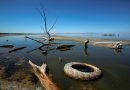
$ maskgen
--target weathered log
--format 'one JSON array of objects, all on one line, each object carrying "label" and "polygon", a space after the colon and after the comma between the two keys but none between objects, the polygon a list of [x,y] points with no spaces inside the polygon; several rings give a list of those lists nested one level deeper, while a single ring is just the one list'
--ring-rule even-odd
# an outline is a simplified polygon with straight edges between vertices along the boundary
[{"label": "weathered log", "polygon": [[49,78],[46,73],[46,66],[48,65],[44,64],[42,66],[38,66],[35,64],[33,64],[30,60],[29,63],[31,66],[35,75],[36,75],[40,82],[43,87],[47,90],[59,90],[59,89]]},{"label": "weathered log", "polygon": [[11,45],[0,45],[0,47],[5,48],[13,48],[15,46]]},{"label": "weathered log", "polygon": [[99,44],[115,44],[119,42],[115,41],[103,41],[101,42],[95,42],[94,45]]},{"label": "weathered log", "polygon": [[72,47],[76,45],[61,45],[56,48],[57,49],[62,51],[66,50],[70,50],[71,46]]},{"label": "weathered log", "polygon": [[76,45],[61,45],[56,48],[57,49],[68,48],[75,46]]},{"label": "weathered log", "polygon": [[122,49],[122,41],[115,43],[113,47],[111,48],[118,49]]},{"label": "weathered log", "polygon": [[15,52],[19,50],[21,50],[27,47],[25,46],[17,48],[16,48],[12,50],[8,51],[10,53]]},{"label": "weathered log", "polygon": [[123,43],[122,45],[122,41],[116,42],[118,41],[111,41],[109,42],[95,42],[94,45],[101,46],[110,47],[108,48],[117,49],[122,49]]}]

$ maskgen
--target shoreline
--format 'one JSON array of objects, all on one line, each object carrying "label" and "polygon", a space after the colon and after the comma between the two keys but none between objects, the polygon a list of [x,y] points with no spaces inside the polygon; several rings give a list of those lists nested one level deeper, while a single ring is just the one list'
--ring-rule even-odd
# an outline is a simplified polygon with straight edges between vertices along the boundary
[{"label": "shoreline", "polygon": [[[100,47],[105,47],[112,48],[113,45],[117,42],[122,41],[122,44],[126,46],[130,46],[130,41],[128,40],[118,40],[108,39],[100,38],[86,37],[71,36],[52,36],[52,38],[54,38],[56,40],[65,40],[74,41],[84,44],[85,40],[89,40],[89,43],[87,44]],[[7,36],[16,36],[23,35],[27,35],[27,36],[31,34],[0,34],[0,37]],[[42,34],[42,36],[40,35],[38,36],[44,38]]]},{"label": "shoreline", "polygon": [[126,46],[130,46],[130,41],[126,40],[117,40],[107,39],[93,38],[81,37],[77,37],[63,36],[53,36],[53,38],[55,38],[57,40],[66,40],[79,42],[84,44],[85,40],[89,40],[89,43],[88,44],[101,47],[105,47],[112,48],[113,45],[117,42],[122,41],[122,44]]}]

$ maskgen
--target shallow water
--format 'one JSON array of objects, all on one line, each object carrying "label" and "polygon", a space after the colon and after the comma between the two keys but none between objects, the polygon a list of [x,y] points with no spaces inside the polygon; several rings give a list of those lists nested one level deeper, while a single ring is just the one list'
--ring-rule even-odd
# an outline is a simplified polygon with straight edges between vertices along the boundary
[{"label": "shallow water", "polygon": [[[73,37],[87,37],[87,38],[112,39],[112,40],[130,40],[130,33],[110,33],[110,34],[112,34],[112,35],[107,35],[106,36],[104,34],[107,34],[107,33],[63,33],[62,35],[60,32],[59,34],[55,34],[55,35],[59,35],[59,36],[71,36],[72,37],[73,36]],[[109,34],[109,33],[108,33]]]},{"label": "shallow water", "polygon": [[[48,49],[52,49],[57,47],[58,45],[63,44],[71,44],[76,45],[69,50],[63,51],[56,50],[56,49],[48,51],[47,55],[43,54],[39,49],[35,50],[32,52],[30,52],[31,50],[36,48],[36,47],[40,46],[40,44],[34,41],[24,38],[24,36],[6,36],[4,37],[0,37],[0,45],[5,44],[12,44],[16,47],[25,46],[27,46],[27,48],[12,53],[8,53],[9,49],[10,51],[12,49],[4,48],[0,48],[0,89],[5,90],[15,90],[13,89],[20,90],[22,89],[27,90],[42,90],[42,88],[39,83],[39,82],[31,71],[31,68],[28,63],[28,60],[30,60],[34,63],[38,65],[42,65],[42,63],[46,63],[48,67],[49,71],[49,75],[52,79],[61,89],[62,90],[83,90],[81,89],[90,90],[129,90],[130,88],[130,77],[129,79],[130,73],[130,47],[128,46],[123,46],[123,47],[122,51],[113,51],[115,50],[109,48],[97,47],[90,45],[89,45],[87,49],[84,49],[84,45],[80,43],[72,41],[55,40],[55,42],[60,43],[49,47]],[[84,81],[74,80],[70,78],[65,75],[63,69],[65,64],[74,61],[79,62],[83,62],[87,63],[92,64],[100,68],[103,72],[103,76],[100,78],[96,80],[90,81]],[[42,38],[34,38],[42,40],[40,39]],[[46,50],[46,47],[42,48]]]}]

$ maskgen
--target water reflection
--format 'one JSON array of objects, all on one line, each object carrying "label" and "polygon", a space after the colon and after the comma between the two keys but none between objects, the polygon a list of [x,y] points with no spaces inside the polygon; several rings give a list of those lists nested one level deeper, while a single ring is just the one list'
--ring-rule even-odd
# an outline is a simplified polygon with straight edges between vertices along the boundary
[{"label": "water reflection", "polygon": [[113,49],[114,52],[119,55],[122,53],[122,49]]},{"label": "water reflection", "polygon": [[88,47],[86,48],[85,46],[84,51],[85,55],[88,56]]}]

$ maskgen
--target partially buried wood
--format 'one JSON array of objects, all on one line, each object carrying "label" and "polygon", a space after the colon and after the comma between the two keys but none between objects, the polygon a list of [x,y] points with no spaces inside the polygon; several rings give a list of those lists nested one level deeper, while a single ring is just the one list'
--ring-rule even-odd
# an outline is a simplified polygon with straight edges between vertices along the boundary
[{"label": "partially buried wood", "polygon": [[13,48],[15,46],[8,44],[10,45],[0,45],[0,47],[5,48]]},{"label": "partially buried wood", "polygon": [[56,48],[56,49],[64,51],[65,50],[70,50],[71,46],[72,47],[76,45],[61,45]]},{"label": "partially buried wood", "polygon": [[35,75],[36,75],[40,82],[43,87],[47,90],[59,90],[59,89],[49,78],[46,73],[46,66],[48,65],[44,64],[41,66],[37,66],[37,65],[33,63],[29,60],[29,63],[31,66]]},{"label": "partially buried wood", "polygon": [[62,48],[60,49],[57,50],[63,51],[72,50],[69,48]]},{"label": "partially buried wood", "polygon": [[[42,45],[29,51],[26,52],[29,53],[30,53],[34,51],[40,49],[38,50],[45,51],[44,49],[41,49],[45,46],[49,46],[46,44],[44,45]],[[46,50],[46,51],[51,51],[56,49],[54,48],[50,49]]]},{"label": "partially buried wood", "polygon": [[122,41],[118,41],[120,42],[115,43],[112,48],[115,49],[122,49],[123,43],[122,45]]},{"label": "partially buried wood", "polygon": [[25,46],[17,48],[16,48],[12,50],[9,51],[9,53],[15,52],[23,49],[27,47]]}]

